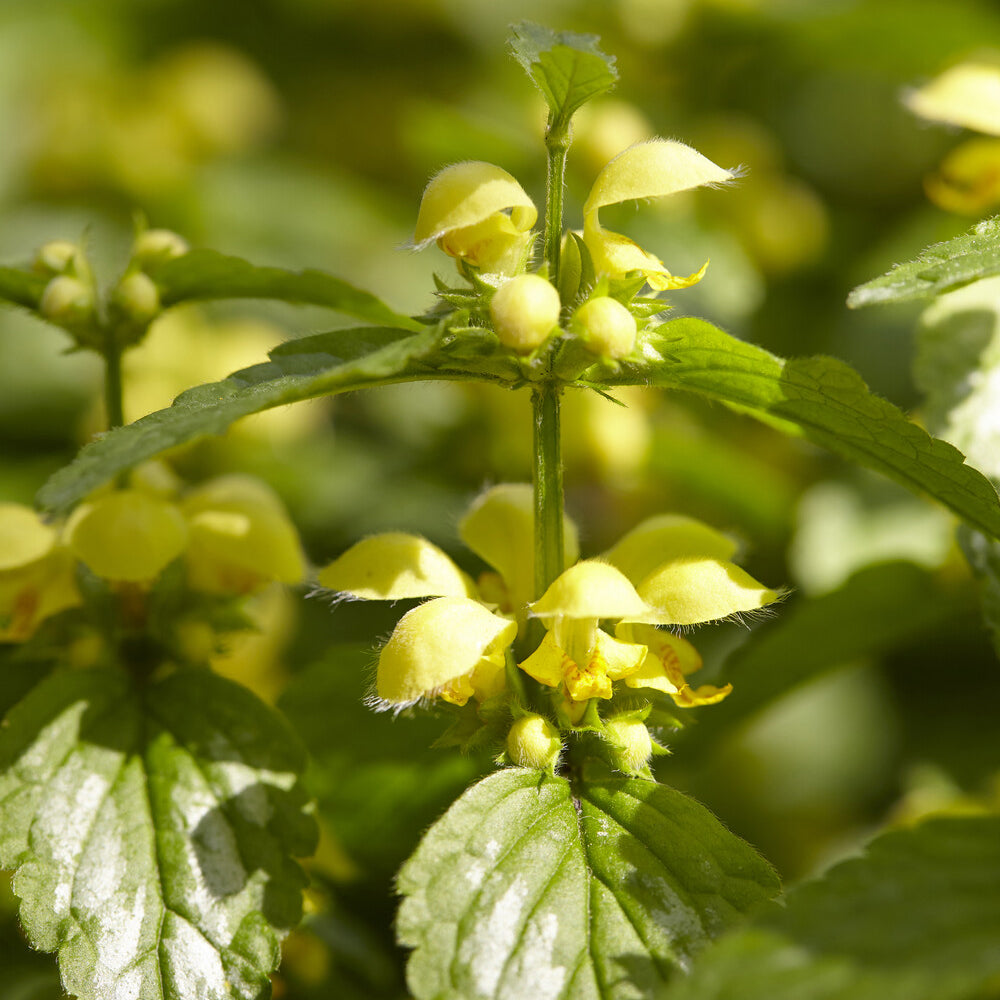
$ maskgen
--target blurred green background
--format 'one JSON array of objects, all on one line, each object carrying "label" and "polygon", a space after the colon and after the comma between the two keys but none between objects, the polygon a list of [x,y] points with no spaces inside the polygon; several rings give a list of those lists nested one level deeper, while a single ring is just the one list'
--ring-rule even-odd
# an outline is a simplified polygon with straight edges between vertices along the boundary
[{"label": "blurred green background", "polygon": [[[23,263],[45,239],[85,237],[100,268],[110,276],[125,261],[135,212],[202,245],[267,264],[328,269],[414,313],[432,305],[432,272],[452,273],[443,254],[405,250],[428,175],[459,159],[488,159],[513,172],[540,204],[544,177],[541,100],[506,51],[507,25],[522,19],[599,35],[621,71],[618,89],[580,114],[569,167],[568,224],[581,225],[580,206],[601,164],[632,142],[654,133],[687,141],[724,166],[747,167],[738,187],[607,212],[606,225],[627,232],[681,274],[712,259],[706,280],[670,302],[785,356],[830,352],[854,364],[875,390],[920,415],[910,371],[916,308],[849,313],[843,303],[851,287],[972,224],[930,203],[923,182],[960,136],[919,122],[901,105],[900,94],[1000,37],[1000,8],[991,0],[368,0],[36,0],[0,7],[0,263]],[[669,509],[694,514],[747,540],[747,567],[766,583],[794,588],[784,607],[754,631],[728,624],[694,636],[711,670],[728,671],[738,690],[677,740],[659,776],[701,798],[793,879],[818,869],[883,823],[988,796],[1000,756],[987,705],[1000,695],[995,657],[977,619],[976,596],[943,512],[727,410],[635,390],[624,408],[582,394],[566,402],[567,501],[590,554],[599,551],[644,516]],[[486,763],[426,749],[442,726],[432,718],[391,720],[364,709],[374,636],[386,636],[402,610],[299,598],[276,613],[270,646],[236,656],[230,670],[288,711],[316,760],[310,777],[327,835],[316,864],[306,927],[289,941],[276,997],[401,997],[403,956],[392,945],[392,874],[423,830]],[[436,384],[393,388],[262,415],[174,460],[190,480],[237,468],[265,476],[284,496],[317,565],[366,533],[389,528],[422,532],[475,571],[454,533],[457,516],[484,483],[530,477],[530,425],[524,394]],[[10,309],[0,312],[0,498],[25,501],[99,426],[100,367],[56,331]],[[324,311],[243,303],[174,311],[127,360],[127,417],[166,405],[181,390],[261,359],[269,345],[340,323]],[[21,945],[10,899],[0,894],[0,967],[10,967],[8,999],[59,995],[50,962]]]}]

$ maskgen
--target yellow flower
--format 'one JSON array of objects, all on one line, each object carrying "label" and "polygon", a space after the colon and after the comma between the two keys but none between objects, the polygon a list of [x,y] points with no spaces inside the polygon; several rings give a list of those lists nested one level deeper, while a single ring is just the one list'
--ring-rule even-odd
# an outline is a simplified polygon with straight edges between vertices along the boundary
[{"label": "yellow flower", "polygon": [[674,140],[654,139],[631,146],[606,164],[595,181],[584,207],[584,240],[593,260],[596,273],[617,277],[636,271],[643,273],[651,287],[657,290],[684,288],[701,281],[708,263],[687,277],[673,276],[658,258],[648,253],[623,235],[604,230],[599,222],[599,210],[604,207],[632,200],[666,196],[703,186],[726,183],[734,179],[735,174],[718,166],[689,146]]},{"label": "yellow flower", "polygon": [[104,494],[77,507],[66,524],[67,543],[75,555],[97,576],[113,581],[143,583],[151,581],[171,562],[183,552],[188,542],[188,530],[183,516],[175,504],[139,489],[124,489]]},{"label": "yellow flower", "polygon": [[189,583],[195,589],[211,593],[247,594],[272,581],[295,585],[304,579],[306,564],[297,533],[280,499],[266,484],[250,476],[230,475],[208,481],[187,495],[180,506],[191,534],[186,556]]},{"label": "yellow flower", "polygon": [[[434,598],[403,616],[379,657],[377,693],[382,704],[401,706],[434,696],[463,706],[472,696],[481,701],[504,689],[504,652],[517,635],[519,624],[524,622],[534,583],[533,493],[528,484],[500,484],[482,493],[458,525],[461,537],[472,550],[493,568],[474,583],[440,548],[422,537],[401,533],[376,534],[357,543],[318,573],[319,584],[347,596],[371,600]],[[577,558],[576,527],[566,518],[564,526],[568,559]]]},{"label": "yellow flower", "polygon": [[[928,120],[964,127],[991,137],[1000,137],[1000,66],[969,62],[952,67],[924,86],[907,94],[903,100],[911,111]],[[925,187],[928,197],[942,209],[970,215],[980,215],[1000,202],[1000,142],[995,138],[975,138],[962,143],[946,157],[937,173],[927,178]]]},{"label": "yellow flower", "polygon": [[952,67],[924,86],[909,93],[903,100],[913,113],[930,120],[963,127],[989,135],[1000,136],[1000,66],[969,62]]},{"label": "yellow flower", "polygon": [[477,602],[464,597],[439,597],[417,606],[402,617],[379,657],[376,690],[379,706],[401,708],[427,698],[439,697],[456,705],[465,705],[472,696],[481,702],[505,689],[505,651],[517,634],[516,622],[493,613]]},{"label": "yellow flower", "polygon": [[43,522],[31,508],[17,503],[0,503],[0,642],[20,642],[29,639],[42,620],[80,602],[73,575],[73,560],[69,552],[58,544],[58,532]]},{"label": "yellow flower", "polygon": [[653,624],[686,626],[710,622],[758,610],[780,598],[779,592],[765,587],[730,560],[738,548],[731,539],[697,520],[677,515],[664,515],[646,520],[630,532],[606,554],[608,562],[619,568],[635,587],[638,594],[655,612],[642,621]]},{"label": "yellow flower", "polygon": [[569,714],[574,721],[582,714],[585,702],[593,697],[607,699],[612,696],[612,682],[625,678],[639,670],[646,658],[646,646],[615,639],[599,627],[600,619],[646,620],[651,610],[620,571],[607,563],[594,560],[584,560],[564,571],[528,610],[546,626],[547,632],[541,644],[519,667],[540,683],[563,690],[570,703]]},{"label": "yellow flower", "polygon": [[537,208],[514,177],[499,167],[480,161],[469,161],[447,167],[433,177],[423,193],[413,243],[419,250],[434,241],[450,256],[467,261],[483,271],[514,275],[522,269],[533,235],[530,231],[537,218]]}]

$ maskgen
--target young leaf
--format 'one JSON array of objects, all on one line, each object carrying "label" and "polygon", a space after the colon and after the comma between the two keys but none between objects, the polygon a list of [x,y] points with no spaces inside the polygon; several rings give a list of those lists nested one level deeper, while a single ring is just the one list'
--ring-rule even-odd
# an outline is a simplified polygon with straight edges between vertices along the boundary
[{"label": "young leaf", "polygon": [[324,306],[372,323],[415,331],[423,329],[422,324],[393,310],[374,295],[356,288],[336,277],[317,270],[293,271],[275,267],[256,266],[240,258],[205,249],[196,249],[150,268],[150,275],[159,287],[162,304],[166,307],[183,301],[232,298],[258,298]]},{"label": "young leaf", "polygon": [[618,77],[614,57],[605,55],[597,46],[599,40],[596,36],[565,32],[557,33],[528,21],[511,27],[511,48],[515,57],[545,97],[549,110],[551,131],[558,132],[565,129],[572,115],[584,103],[613,87]]},{"label": "young leaf", "polygon": [[631,1000],[651,996],[677,969],[687,969],[694,955],[712,938],[778,891],[777,879],[770,867],[746,844],[730,833],[703,807],[678,792],[649,781],[627,778],[572,787],[567,781],[530,770],[506,769],[487,777],[467,791],[431,829],[399,875],[399,889],[405,896],[397,919],[400,942],[415,949],[408,966],[408,984],[417,1000]]},{"label": "young leaf", "polygon": [[847,303],[851,309],[882,303],[892,303],[932,297],[955,289],[984,277],[1000,274],[1000,216],[979,222],[969,233],[946,242],[926,248],[914,260],[897,265],[884,275],[855,288],[848,296]]},{"label": "young leaf", "polygon": [[37,309],[38,304],[47,284],[47,279],[31,271],[5,267],[0,267],[0,301],[4,301],[24,307],[33,311]]},{"label": "young leaf", "polygon": [[14,881],[25,931],[35,948],[58,952],[64,987],[81,1000],[164,1000],[264,998],[270,995],[269,975],[277,965],[280,937],[299,921],[304,874],[290,857],[313,851],[316,830],[297,780],[305,757],[287,724],[245,689],[207,672],[184,672],[138,691],[122,671],[93,670],[58,674],[39,685],[9,715],[0,740],[0,865],[17,869]]},{"label": "young leaf", "polygon": [[324,335],[324,351],[309,350],[317,346],[314,337],[301,355],[293,347],[273,352],[274,361],[239,371],[220,382],[199,386],[180,395],[172,406],[109,433],[85,446],[72,463],[53,475],[38,494],[39,503],[57,512],[68,511],[77,501],[120,472],[171,447],[221,432],[241,417],[287,403],[420,376],[419,359],[435,345],[432,333],[409,334],[396,328],[367,327]]},{"label": "young leaf", "polygon": [[844,363],[827,356],[784,360],[732,336],[697,318],[678,318],[649,331],[637,352],[641,358],[593,378],[602,385],[640,384],[692,391],[734,406],[787,431],[801,433],[814,442],[894,480],[914,491],[928,494],[976,528],[993,537],[1000,537],[1000,505],[995,488],[979,471],[964,463],[963,455],[950,444],[931,437],[892,404],[872,394],[858,374]]},{"label": "young leaf", "polygon": [[724,938],[698,961],[690,978],[671,985],[663,1000],[894,1000],[982,1000],[995,995],[1000,968],[1000,816],[934,818],[914,828],[887,833],[872,842],[864,856],[837,865],[825,877],[790,892],[786,908],[769,910],[750,926]]}]

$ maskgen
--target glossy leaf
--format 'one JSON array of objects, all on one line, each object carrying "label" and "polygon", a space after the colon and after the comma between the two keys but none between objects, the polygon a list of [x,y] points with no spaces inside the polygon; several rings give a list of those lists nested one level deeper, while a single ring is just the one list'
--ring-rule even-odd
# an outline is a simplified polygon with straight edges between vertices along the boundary
[{"label": "glossy leaf", "polygon": [[530,770],[508,769],[489,776],[465,793],[429,832],[398,878],[404,897],[397,924],[401,942],[415,949],[408,967],[408,984],[417,1000],[571,1000],[637,1000],[650,996],[679,969],[685,969],[707,942],[778,891],[774,871],[746,844],[727,831],[705,808],[672,789],[645,780],[619,779],[571,786],[566,780]]},{"label": "glossy leaf", "polygon": [[638,351],[642,359],[593,376],[602,385],[640,384],[691,391],[731,405],[790,432],[798,433],[854,462],[886,475],[909,489],[931,496],[976,528],[993,537],[1000,537],[1000,506],[995,488],[982,474],[964,462],[963,454],[951,445],[930,436],[892,404],[872,394],[858,374],[844,363],[827,356],[786,360],[731,336],[700,319],[682,318],[665,323],[646,336]]},{"label": "glossy leaf", "polygon": [[235,298],[257,298],[323,306],[375,324],[419,331],[423,327],[417,321],[396,312],[371,293],[356,288],[339,278],[318,270],[293,271],[275,267],[258,266],[240,258],[205,249],[196,249],[150,268],[150,274],[158,285],[163,306],[170,306],[184,301]]},{"label": "glossy leaf", "polygon": [[599,51],[597,36],[555,31],[524,21],[512,28],[511,48],[514,55],[544,96],[549,109],[551,131],[563,130],[574,112],[587,101],[611,89],[617,80],[615,59]]},{"label": "glossy leaf", "polygon": [[9,715],[0,742],[0,864],[17,870],[13,886],[21,901],[21,920],[30,941],[41,950],[58,952],[64,987],[81,1000],[161,1000],[269,997],[269,975],[278,963],[280,937],[299,921],[304,875],[291,857],[312,852],[316,830],[297,782],[305,757],[287,724],[242,687],[206,672],[178,673],[138,691],[121,671],[94,670],[55,675],[38,686]]},{"label": "glossy leaf", "polygon": [[946,242],[927,247],[913,260],[897,265],[884,275],[857,287],[848,296],[847,303],[850,308],[856,308],[882,303],[891,303],[928,298],[953,290],[982,278],[1000,274],[1000,216],[979,222],[969,233]]},{"label": "glossy leaf", "polygon": [[309,350],[316,344],[306,346],[304,354],[289,350],[273,352],[274,361],[239,371],[220,382],[195,387],[179,396],[172,406],[111,432],[84,447],[73,462],[55,474],[39,492],[39,503],[56,511],[66,511],[95,488],[121,472],[169,448],[223,431],[242,416],[305,399],[401,380],[419,370],[415,365],[434,342],[430,333],[412,335],[393,328],[367,327],[330,333],[323,341],[324,351]]},{"label": "glossy leaf", "polygon": [[871,843],[865,856],[840,863],[823,878],[789,892],[787,907],[770,909],[749,927],[723,939],[697,962],[692,976],[671,986],[662,1000],[982,1000],[996,995],[1000,966],[1000,816],[934,818],[914,828],[887,833]]}]

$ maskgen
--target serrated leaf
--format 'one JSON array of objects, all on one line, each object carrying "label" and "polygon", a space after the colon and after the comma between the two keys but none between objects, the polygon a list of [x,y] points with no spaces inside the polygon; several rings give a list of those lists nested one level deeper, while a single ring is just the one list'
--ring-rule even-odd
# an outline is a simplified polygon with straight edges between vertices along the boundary
[{"label": "serrated leaf", "polygon": [[199,386],[180,395],[173,405],[113,431],[83,447],[74,461],[53,475],[38,494],[40,505],[63,513],[98,486],[127,469],[167,449],[223,431],[241,417],[296,401],[416,377],[419,359],[435,346],[432,332],[413,335],[395,328],[364,327],[359,329],[338,331],[325,337],[323,351],[309,350],[296,354],[294,345],[271,353],[275,360],[240,371],[219,382]]},{"label": "serrated leaf", "polygon": [[927,247],[913,260],[897,265],[884,275],[855,288],[848,296],[847,303],[851,309],[882,303],[892,303],[932,297],[958,288],[984,277],[1000,274],[1000,216],[977,223],[969,233],[946,242]]},{"label": "serrated leaf", "polygon": [[15,304],[34,311],[47,284],[47,279],[31,271],[5,267],[0,267],[0,300]]},{"label": "serrated leaf", "polygon": [[299,921],[304,876],[291,857],[312,852],[316,831],[297,780],[305,758],[288,725],[244,688],[206,672],[181,672],[140,690],[121,671],[95,670],[56,675],[39,685],[9,715],[0,739],[0,865],[17,869],[14,881],[24,928],[35,948],[58,952],[64,987],[81,1000],[203,1000],[268,997],[281,936]]},{"label": "serrated leaf", "polygon": [[618,77],[614,58],[600,51],[597,36],[555,31],[524,21],[511,28],[511,49],[515,57],[535,83],[545,98],[550,112],[550,130],[558,132],[565,128],[574,112],[587,101],[612,88]]},{"label": "serrated leaf", "polygon": [[1000,979],[1000,816],[932,819],[915,828],[887,833],[871,843],[865,856],[836,865],[825,877],[789,892],[786,908],[771,910],[705,953],[690,978],[671,985],[662,1000],[984,1000],[995,995]]},{"label": "serrated leaf", "polygon": [[398,313],[371,293],[361,290],[334,276],[318,270],[291,271],[283,268],[254,265],[245,260],[207,249],[197,249],[151,268],[150,273],[159,288],[163,306],[170,306],[184,301],[231,298],[257,298],[323,306],[375,324],[416,331],[424,328],[416,320]]},{"label": "serrated leaf", "polygon": [[995,488],[979,471],[964,463],[964,455],[950,444],[930,436],[889,402],[872,394],[856,371],[837,359],[820,357],[784,360],[727,334],[703,320],[685,317],[669,321],[646,334],[638,352],[642,360],[627,363],[594,378],[603,385],[637,384],[692,391],[736,407],[761,419],[800,434],[848,459],[891,478],[911,490],[929,495],[979,530],[993,537],[1000,537],[1000,506]]},{"label": "serrated leaf", "polygon": [[491,775],[469,789],[431,829],[399,875],[399,889],[405,896],[397,919],[400,942],[415,949],[408,966],[408,984],[417,1000],[641,1000],[662,984],[677,970],[688,967],[694,955],[712,938],[777,892],[777,879],[770,867],[746,844],[730,833],[704,808],[675,790],[635,778],[571,786],[568,781],[529,770],[509,769]]}]

